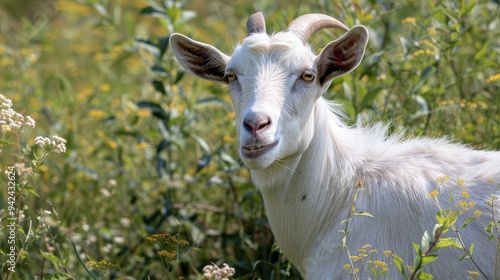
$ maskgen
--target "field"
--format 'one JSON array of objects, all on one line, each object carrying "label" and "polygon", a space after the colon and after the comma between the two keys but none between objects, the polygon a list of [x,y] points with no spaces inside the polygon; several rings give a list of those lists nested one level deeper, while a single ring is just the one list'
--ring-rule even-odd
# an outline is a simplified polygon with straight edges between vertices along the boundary
[{"label": "field", "polygon": [[[203,42],[209,43],[230,54],[234,45],[246,36],[245,22],[249,15],[258,10],[265,14],[268,32],[283,30],[292,19],[304,13],[320,12],[337,18],[348,26],[366,25],[371,33],[364,61],[354,72],[335,80],[325,96],[345,107],[348,123],[379,121],[391,124],[391,131],[403,131],[406,136],[446,137],[479,149],[500,150],[500,4],[499,0],[385,1],[361,0],[320,1],[314,2],[297,0],[283,1],[125,0],[5,0],[0,3],[0,94],[13,103],[10,107],[4,99],[1,109],[11,108],[25,117],[19,128],[3,122],[0,131],[0,279],[203,279],[205,265],[228,265],[237,271],[231,279],[301,279],[274,241],[260,195],[251,183],[248,170],[239,162],[232,107],[227,87],[199,80],[185,73],[173,57],[168,45],[168,34],[179,32]],[[313,36],[312,45],[318,50],[342,34],[338,31],[324,30]],[[500,245],[499,223],[490,229]]]}]

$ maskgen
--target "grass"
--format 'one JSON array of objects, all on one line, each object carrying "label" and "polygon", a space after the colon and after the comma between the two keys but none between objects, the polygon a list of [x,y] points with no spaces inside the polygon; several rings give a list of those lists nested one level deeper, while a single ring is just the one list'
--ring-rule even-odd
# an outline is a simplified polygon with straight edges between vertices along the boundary
[{"label": "grass", "polygon": [[[15,231],[16,273],[9,272],[6,242],[10,233],[5,211],[0,214],[0,279],[90,279],[125,278],[148,279],[198,279],[203,277],[205,266],[224,269],[223,262],[237,269],[233,279],[301,279],[276,246],[266,219],[261,197],[252,185],[247,171],[238,160],[232,111],[227,88],[198,80],[185,74],[169,52],[167,37],[175,30],[230,52],[232,45],[245,36],[245,19],[257,9],[265,12],[268,31],[282,30],[290,20],[303,13],[320,12],[335,16],[348,25],[363,24],[369,28],[371,37],[364,61],[354,73],[335,81],[325,96],[345,105],[351,122],[370,119],[392,123],[395,130],[404,128],[408,135],[448,136],[480,149],[500,149],[500,115],[499,28],[500,9],[497,1],[400,1],[396,3],[375,1],[321,1],[312,4],[306,1],[210,1],[180,1],[82,0],[24,1],[23,7],[16,1],[10,0],[0,3],[0,93],[12,101],[14,110],[34,119],[37,126],[1,133],[9,139],[1,150],[0,167],[2,174],[15,164],[24,163],[30,180],[17,176],[15,215],[18,219]],[[36,145],[35,136],[51,137],[57,135],[67,140],[65,153],[52,153]],[[323,31],[312,39],[314,46],[320,48],[340,34]],[[8,178],[2,175],[0,209],[8,209]],[[166,233],[173,238],[167,244],[151,242],[151,238]],[[499,238],[497,224],[490,228],[492,238]],[[382,277],[382,262],[371,265]]]}]

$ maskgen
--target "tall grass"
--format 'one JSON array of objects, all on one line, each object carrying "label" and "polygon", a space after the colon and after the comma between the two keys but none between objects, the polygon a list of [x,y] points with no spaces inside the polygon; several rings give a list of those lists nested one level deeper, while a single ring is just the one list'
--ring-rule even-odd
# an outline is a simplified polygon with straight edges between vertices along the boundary
[{"label": "tall grass", "polygon": [[[325,96],[345,105],[351,122],[370,119],[392,123],[394,129],[405,128],[408,135],[448,136],[478,148],[500,149],[500,74],[499,70],[500,34],[500,13],[498,1],[337,1],[230,1],[176,1],[90,0],[10,1],[0,3],[0,93],[11,99],[15,110],[36,120],[36,126],[15,134],[1,151],[0,210],[8,208],[8,178],[2,174],[13,164],[24,163],[27,168],[37,162],[37,135],[58,135],[67,140],[65,153],[52,155],[36,168],[28,188],[18,189],[19,198],[16,203],[16,273],[9,272],[7,240],[10,233],[5,211],[0,216],[0,279],[108,279],[198,279],[203,277],[205,265],[213,265],[210,269],[223,269],[225,262],[236,269],[235,279],[301,279],[276,245],[266,219],[261,197],[252,185],[247,171],[238,160],[232,111],[227,88],[197,80],[185,74],[168,50],[168,34],[181,32],[230,52],[233,45],[245,36],[245,19],[257,9],[265,13],[269,31],[282,30],[290,20],[303,13],[320,12],[334,16],[349,25],[362,24],[370,29],[370,42],[364,61],[356,71],[335,81]],[[312,39],[318,49],[340,34],[323,31]],[[492,238],[499,238],[497,223],[490,228]]]}]

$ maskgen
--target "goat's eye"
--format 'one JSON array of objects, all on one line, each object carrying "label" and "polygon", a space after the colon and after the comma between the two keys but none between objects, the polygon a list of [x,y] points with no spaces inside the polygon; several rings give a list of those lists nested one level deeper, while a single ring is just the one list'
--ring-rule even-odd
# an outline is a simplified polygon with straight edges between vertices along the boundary
[{"label": "goat's eye", "polygon": [[237,78],[235,73],[233,73],[235,72],[231,70],[227,72],[226,75],[227,78],[229,82],[236,80],[236,78]]},{"label": "goat's eye", "polygon": [[301,79],[307,82],[310,82],[314,80],[315,76],[315,75],[314,71],[310,70],[306,70],[302,73],[301,78]]}]

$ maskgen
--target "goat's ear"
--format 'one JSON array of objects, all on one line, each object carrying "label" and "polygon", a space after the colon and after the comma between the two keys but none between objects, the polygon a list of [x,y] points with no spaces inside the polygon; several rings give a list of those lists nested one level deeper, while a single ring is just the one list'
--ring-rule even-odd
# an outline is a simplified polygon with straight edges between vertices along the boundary
[{"label": "goat's ear", "polygon": [[169,44],[175,56],[180,63],[187,71],[196,76],[204,79],[228,83],[226,75],[225,76],[226,65],[230,58],[230,57],[221,52],[213,46],[193,40],[181,34],[175,33],[170,36]]},{"label": "goat's ear", "polygon": [[368,39],[368,30],[363,26],[355,26],[340,38],[328,44],[317,57],[318,73],[319,81],[322,86],[330,82],[335,78],[348,73],[358,66],[362,59]]}]

